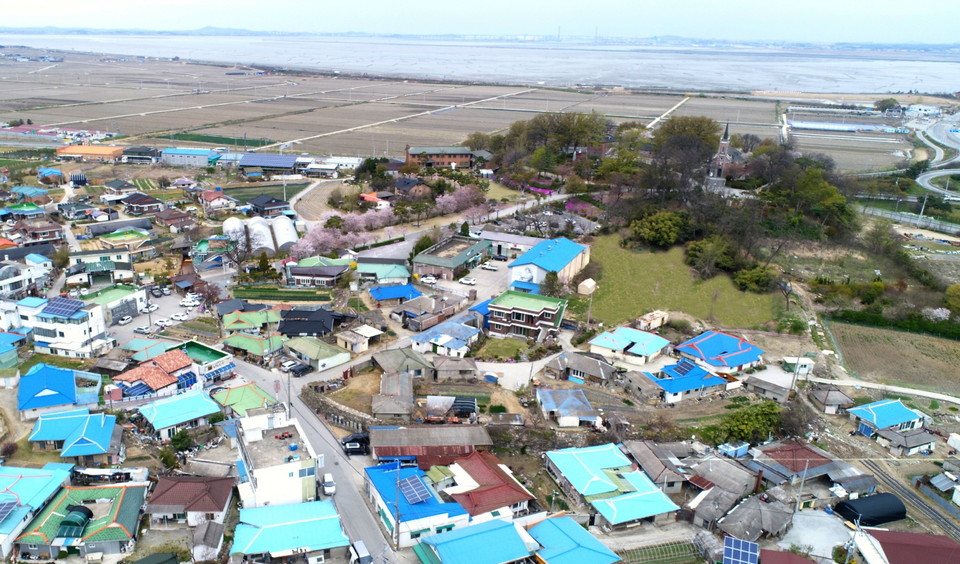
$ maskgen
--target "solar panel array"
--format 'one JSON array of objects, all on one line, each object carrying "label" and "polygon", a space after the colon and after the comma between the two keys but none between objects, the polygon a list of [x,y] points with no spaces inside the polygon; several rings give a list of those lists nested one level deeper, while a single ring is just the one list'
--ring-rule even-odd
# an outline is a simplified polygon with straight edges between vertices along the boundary
[{"label": "solar panel array", "polygon": [[15,501],[4,501],[0,503],[0,522],[2,522],[18,507],[18,503]]},{"label": "solar panel array", "polygon": [[682,376],[686,375],[696,366],[688,360],[685,359],[680,361],[677,365],[675,369],[676,373]]},{"label": "solar panel array", "polygon": [[85,305],[83,301],[58,297],[51,300],[43,310],[43,313],[67,317],[71,316],[84,307]]},{"label": "solar panel array", "polygon": [[409,476],[398,481],[401,492],[409,504],[415,504],[429,499],[431,496],[426,487],[418,476]]},{"label": "solar panel array", "polygon": [[759,556],[759,545],[756,543],[731,537],[725,537],[724,541],[723,564],[758,564]]}]

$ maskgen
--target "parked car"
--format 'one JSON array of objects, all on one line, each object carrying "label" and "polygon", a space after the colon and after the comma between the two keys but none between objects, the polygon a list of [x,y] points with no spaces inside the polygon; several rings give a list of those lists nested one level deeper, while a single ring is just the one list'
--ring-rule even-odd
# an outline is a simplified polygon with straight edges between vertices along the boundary
[{"label": "parked car", "polygon": [[361,432],[349,435],[341,439],[341,444],[354,443],[359,443],[369,445],[369,432]]},{"label": "parked car", "polygon": [[435,276],[431,275],[423,276],[420,280],[421,283],[430,285],[438,283],[437,282],[437,280]]},{"label": "parked car", "polygon": [[296,366],[300,365],[300,362],[293,360],[287,360],[280,365],[280,369],[284,372],[288,372],[292,368]]},{"label": "parked car", "polygon": [[139,326],[134,329],[134,333],[139,334],[147,335],[152,333],[152,328],[149,326]]},{"label": "parked car", "polygon": [[151,313],[157,311],[160,307],[156,304],[148,304],[148,305],[141,309],[140,312],[143,313]]},{"label": "parked car", "polygon": [[189,299],[185,299],[181,301],[179,305],[182,307],[196,307],[200,305],[201,304],[197,301]]},{"label": "parked car", "polygon": [[480,268],[484,270],[493,271],[497,271],[498,267],[495,265],[489,262],[484,262],[486,263],[481,264]]},{"label": "parked car", "polygon": [[361,443],[353,442],[349,442],[347,443],[343,443],[342,446],[344,453],[348,455],[365,455],[369,454],[369,445]]},{"label": "parked car", "polygon": [[493,260],[505,262],[509,260],[507,256],[503,255],[495,255],[491,258],[493,258]]},{"label": "parked car", "polygon": [[163,295],[170,295],[172,294],[172,290],[168,287],[163,287],[161,290]]},{"label": "parked car", "polygon": [[73,289],[68,292],[68,294],[69,298],[73,298],[74,299],[79,298],[80,294],[78,289]]},{"label": "parked car", "polygon": [[459,280],[460,284],[470,285],[475,285],[477,284],[477,280],[475,278],[471,277],[464,277]]},{"label": "parked car", "polygon": [[289,371],[293,377],[301,377],[314,371],[313,367],[307,364],[298,363],[297,366],[291,367]]},{"label": "parked car", "polygon": [[335,495],[336,489],[336,485],[333,478],[332,473],[324,473],[322,483],[322,488],[324,495],[331,496]]},{"label": "parked car", "polygon": [[158,288],[154,288],[150,290],[150,293],[153,297],[158,298],[162,297],[164,295],[161,289]]},{"label": "parked car", "polygon": [[117,323],[120,325],[125,325],[130,323],[134,320],[133,319],[132,317],[128,315],[129,316],[124,316],[119,319]]},{"label": "parked car", "polygon": [[177,321],[186,321],[190,318],[187,314],[181,313],[175,313],[170,316],[170,319]]},{"label": "parked car", "polygon": [[165,327],[170,324],[169,320],[165,319],[166,318],[161,318],[154,322],[154,324],[161,328]]}]

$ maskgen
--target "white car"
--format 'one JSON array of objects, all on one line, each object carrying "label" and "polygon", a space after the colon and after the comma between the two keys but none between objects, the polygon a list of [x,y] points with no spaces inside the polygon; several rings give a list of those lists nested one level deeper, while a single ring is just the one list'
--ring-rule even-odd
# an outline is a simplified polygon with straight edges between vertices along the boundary
[{"label": "white car", "polygon": [[280,367],[281,371],[285,372],[289,371],[292,367],[296,366],[300,362],[293,360],[288,360],[284,362],[280,365]]},{"label": "white car", "polygon": [[189,318],[187,314],[181,313],[176,313],[172,315],[171,314],[170,319],[176,321],[187,321]]},{"label": "white car", "polygon": [[196,307],[200,305],[201,304],[197,301],[186,299],[188,300],[182,300],[179,305],[182,307]]},{"label": "white car", "polygon": [[170,324],[168,319],[161,318],[153,323],[159,327],[165,327]]},{"label": "white car", "polygon": [[147,335],[151,333],[153,329],[149,326],[139,326],[134,329],[134,333],[139,334]]},{"label": "white car", "polygon": [[428,275],[421,278],[421,283],[430,285],[438,283],[436,277],[431,275]]},{"label": "white car", "polygon": [[79,290],[77,289],[73,289],[68,292],[68,296],[71,298],[75,299],[79,297],[80,295]]},{"label": "white car", "polygon": [[124,316],[119,319],[117,323],[120,325],[125,325],[131,323],[134,319],[130,316]]},{"label": "white car", "polygon": [[139,311],[142,313],[151,313],[157,311],[160,307],[156,304],[149,304]]},{"label": "white car", "polygon": [[460,284],[471,285],[476,285],[477,281],[475,278],[471,277],[464,277],[459,280]]},{"label": "white car", "polygon": [[481,264],[480,268],[484,270],[492,271],[496,271],[498,270],[497,266],[489,262],[484,262],[486,263]]}]

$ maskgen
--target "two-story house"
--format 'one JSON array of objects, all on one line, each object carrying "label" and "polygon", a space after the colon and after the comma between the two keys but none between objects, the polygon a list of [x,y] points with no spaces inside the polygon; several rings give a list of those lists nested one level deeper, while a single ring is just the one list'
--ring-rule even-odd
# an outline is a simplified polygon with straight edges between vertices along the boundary
[{"label": "two-story house", "polygon": [[262,194],[246,202],[252,207],[255,214],[266,218],[279,216],[290,210],[290,206],[289,202],[282,200],[266,194]]},{"label": "two-story house", "polygon": [[414,162],[425,167],[448,168],[472,168],[482,162],[490,161],[493,155],[489,152],[484,150],[472,150],[468,147],[458,146],[406,146],[406,163]]},{"label": "two-story house", "polygon": [[105,317],[103,307],[97,303],[86,303],[82,301],[59,297],[51,299],[29,297],[19,300],[16,304],[21,326],[31,328],[34,336],[34,352],[79,358],[90,358],[103,355],[115,346],[115,339],[106,334]]},{"label": "two-story house", "polygon": [[15,234],[20,236],[18,242],[21,246],[36,246],[46,244],[51,244],[58,245],[63,239],[63,231],[61,226],[46,219],[40,218],[20,220],[14,227]]},{"label": "two-story house", "polygon": [[324,464],[324,457],[315,452],[298,421],[289,417],[284,405],[280,404],[253,411],[259,412],[237,420],[239,458],[238,465],[244,469],[238,489],[244,507],[258,507],[306,502],[318,499],[318,475]]},{"label": "two-story house", "polygon": [[237,204],[237,200],[226,195],[220,188],[213,190],[203,190],[199,195],[199,200],[205,211],[212,211],[222,209],[230,209],[235,208]]},{"label": "two-story house", "polygon": [[539,342],[551,335],[556,336],[567,304],[566,300],[545,296],[514,291],[507,291],[489,303],[489,325],[488,334],[492,337],[517,337],[534,339]]}]

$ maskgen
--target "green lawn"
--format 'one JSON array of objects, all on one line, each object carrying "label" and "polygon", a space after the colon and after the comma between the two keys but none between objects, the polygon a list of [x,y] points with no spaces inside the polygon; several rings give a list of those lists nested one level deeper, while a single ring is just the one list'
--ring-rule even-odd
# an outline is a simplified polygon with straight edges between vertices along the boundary
[{"label": "green lawn", "polygon": [[259,195],[264,194],[280,199],[286,199],[287,201],[307,187],[310,183],[288,183],[286,187],[286,198],[284,198],[284,189],[282,184],[259,185],[248,187],[230,187],[224,188],[224,192],[229,196],[235,198],[244,204],[249,200]]},{"label": "green lawn", "polygon": [[490,337],[476,354],[477,357],[491,357],[503,359],[509,359],[514,357],[515,355],[524,351],[528,348],[526,342],[520,339],[508,338],[498,339]]},{"label": "green lawn", "polygon": [[617,325],[655,309],[681,311],[705,320],[712,318],[726,327],[750,328],[758,326],[773,319],[775,298],[773,294],[760,295],[738,291],[728,276],[720,275],[706,281],[696,280],[683,262],[683,250],[678,246],[666,252],[636,252],[620,248],[618,236],[611,235],[596,238],[592,246],[592,258],[602,263],[603,273],[593,300],[592,316],[608,325]]},{"label": "green lawn", "polygon": [[33,353],[18,367],[23,375],[36,364],[43,363],[54,366],[76,370],[87,370],[85,361],[78,359],[73,359],[57,355],[50,355],[38,353]]},{"label": "green lawn", "polygon": [[503,199],[506,199],[511,202],[517,200],[521,195],[521,193],[515,190],[507,188],[499,183],[491,181],[487,193],[487,198],[499,201]]},{"label": "green lawn", "polygon": [[320,293],[315,290],[298,290],[280,289],[276,287],[266,286],[234,286],[231,290],[234,298],[253,299],[257,299],[271,301],[329,301],[330,297],[329,293]]}]

